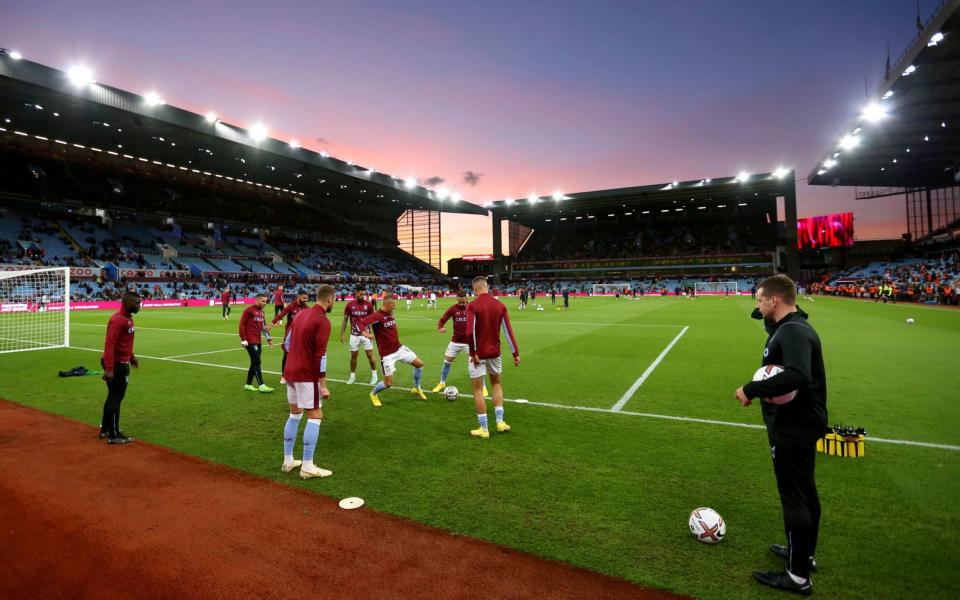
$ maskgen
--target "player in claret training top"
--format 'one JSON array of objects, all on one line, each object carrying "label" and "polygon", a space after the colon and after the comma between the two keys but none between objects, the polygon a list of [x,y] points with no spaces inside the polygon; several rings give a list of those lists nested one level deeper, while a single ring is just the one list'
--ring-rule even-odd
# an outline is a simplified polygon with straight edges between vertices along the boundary
[{"label": "player in claret training top", "polygon": [[422,373],[424,364],[412,350],[400,343],[398,334],[397,325],[393,315],[397,299],[394,294],[388,294],[384,297],[382,309],[375,312],[361,322],[360,329],[365,337],[376,340],[384,376],[383,380],[378,383],[370,394],[371,403],[376,407],[381,407],[379,393],[392,386],[397,362],[403,362],[413,366],[413,374],[414,386],[410,392],[425,401],[426,397],[421,387]]},{"label": "player in claret training top", "polygon": [[230,305],[232,297],[232,293],[229,287],[225,287],[221,293],[222,315],[223,320],[227,320],[231,312],[231,309]]},{"label": "player in claret training top", "polygon": [[[469,337],[467,331],[467,321],[466,312],[468,300],[466,290],[459,290],[457,294],[457,302],[446,310],[436,326],[441,334],[446,332],[445,323],[449,320],[453,320],[453,334],[446,350],[439,383],[432,389],[434,393],[441,392],[446,386],[446,381],[456,357],[462,353],[469,357]],[[486,386],[483,387],[483,396],[487,395]]]},{"label": "player in claret training top", "polygon": [[[296,315],[309,308],[308,304],[309,296],[306,291],[300,289],[293,301],[290,303],[272,319],[271,325],[275,325],[282,319],[286,317],[284,329],[284,340],[289,331],[292,323]],[[288,354],[286,349],[286,345],[282,343],[283,356],[281,366],[281,374],[285,368]],[[286,384],[285,379],[281,378],[280,384]]]},{"label": "player in claret training top", "polygon": [[503,433],[510,431],[510,426],[504,421],[503,392],[501,384],[502,364],[500,346],[500,333],[502,329],[506,337],[513,356],[514,365],[518,367],[520,360],[519,352],[509,319],[506,307],[501,302],[490,295],[487,280],[481,276],[473,279],[473,288],[477,295],[476,299],[467,306],[467,325],[470,360],[469,367],[478,420],[480,427],[471,431],[471,435],[484,439],[489,438],[485,399],[481,393],[484,377],[489,376],[491,381],[497,431]]},{"label": "player in claret training top", "polygon": [[[246,308],[242,314],[239,325],[239,333],[241,340],[241,346],[245,348],[250,358],[250,364],[244,389],[250,391],[258,391],[262,393],[268,393],[274,391],[271,387],[266,386],[263,380],[261,365],[261,335],[266,336],[270,348],[274,345],[269,333],[270,325],[265,324],[263,309],[267,303],[267,294],[258,294],[254,304]],[[258,384],[258,388],[252,384],[254,377]]]},{"label": "player in claret training top", "polygon": [[135,331],[133,315],[139,312],[142,300],[138,294],[128,291],[122,296],[122,308],[112,315],[108,323],[104,349],[101,361],[104,371],[103,378],[107,383],[108,394],[104,404],[99,439],[107,438],[109,444],[125,444],[135,440],[127,435],[120,429],[120,408],[127,388],[131,367],[138,368],[139,364],[133,350]]},{"label": "player in claret training top", "polygon": [[[335,296],[335,290],[330,285],[321,285],[317,292],[317,302],[312,308],[302,313],[293,322],[284,340],[288,353],[288,360],[283,374],[287,384],[287,395],[290,413],[284,429],[284,459],[281,470],[288,473],[299,465],[301,479],[331,476],[331,471],[317,467],[313,461],[323,415],[322,410],[323,401],[330,397],[326,382],[326,354],[331,328],[327,314],[332,308]],[[298,428],[305,411],[308,419],[303,434],[303,460],[294,460],[293,454]]]},{"label": "player in claret training top", "polygon": [[274,292],[273,297],[274,308],[275,306],[274,317],[275,317],[283,310],[284,306],[284,289],[283,285],[279,285]]},{"label": "player in claret training top", "polygon": [[363,336],[360,327],[361,322],[375,311],[373,304],[367,299],[366,290],[363,286],[358,286],[355,291],[354,299],[345,306],[341,328],[340,340],[343,344],[346,340],[346,329],[349,321],[351,328],[349,343],[349,347],[351,355],[350,368],[350,376],[346,384],[353,384],[356,380],[356,370],[359,348],[363,347],[367,356],[371,370],[371,378],[370,385],[376,385],[378,378],[373,353],[373,345],[371,340]]}]

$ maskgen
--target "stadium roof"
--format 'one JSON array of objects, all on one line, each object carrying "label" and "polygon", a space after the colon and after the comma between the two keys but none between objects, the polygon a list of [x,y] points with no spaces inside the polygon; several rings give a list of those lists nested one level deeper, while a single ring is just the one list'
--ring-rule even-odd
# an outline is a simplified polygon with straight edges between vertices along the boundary
[{"label": "stadium roof", "polygon": [[328,197],[332,208],[344,209],[360,203],[397,212],[407,208],[482,215],[488,214],[486,209],[468,202],[445,198],[433,190],[316,152],[220,121],[213,115],[201,115],[166,104],[155,95],[141,96],[91,80],[92,74],[73,70],[65,72],[23,59],[14,52],[0,48],[0,128],[20,134],[126,157],[173,165],[183,169],[311,198],[323,205]]},{"label": "stadium roof", "polygon": [[806,179],[812,185],[890,187],[931,187],[953,185],[960,171],[960,9],[960,0],[947,0],[891,67],[886,77],[859,115],[850,119],[842,129],[835,145],[828,148]]},{"label": "stadium roof", "polygon": [[601,217],[646,208],[673,212],[709,210],[736,210],[753,205],[759,205],[765,210],[778,196],[795,195],[795,175],[793,170],[779,169],[772,173],[746,174],[721,178],[671,182],[651,185],[539,197],[498,201],[488,205],[494,217],[514,221],[533,228],[540,226],[547,218],[576,215]]}]

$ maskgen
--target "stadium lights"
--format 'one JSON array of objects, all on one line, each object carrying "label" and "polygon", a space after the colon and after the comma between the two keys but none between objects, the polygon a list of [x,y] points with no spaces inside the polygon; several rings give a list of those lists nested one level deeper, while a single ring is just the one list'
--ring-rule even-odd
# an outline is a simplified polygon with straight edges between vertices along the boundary
[{"label": "stadium lights", "polygon": [[67,73],[68,78],[73,85],[77,87],[84,87],[95,82],[92,71],[88,68],[82,65],[78,65],[70,68]]},{"label": "stadium lights", "polygon": [[929,142],[929,136],[924,136],[923,141],[927,142],[928,140]]},{"label": "stadium lights", "polygon": [[441,188],[435,192],[440,200],[444,200],[448,198],[450,196],[450,192],[445,188]]},{"label": "stadium lights", "polygon": [[555,201],[559,201],[563,199],[563,193],[559,190],[555,190],[552,196],[552,197]]},{"label": "stadium lights", "polygon": [[454,203],[458,203],[462,200],[462,196],[458,193],[454,193],[451,195],[451,199]]},{"label": "stadium lights", "polygon": [[746,183],[749,179],[750,175],[745,171],[741,171],[738,175],[735,180],[736,181],[740,183]]},{"label": "stadium lights", "polygon": [[217,115],[215,112],[209,111],[205,116],[205,120],[209,123],[214,124],[218,122],[219,120]]},{"label": "stadium lights", "polygon": [[776,169],[773,173],[773,176],[777,179],[782,179],[789,174],[789,170],[781,166]]},{"label": "stadium lights", "polygon": [[408,188],[412,188],[416,186],[417,184],[417,179],[412,176],[408,176],[404,181],[404,185]]},{"label": "stadium lights", "polygon": [[165,104],[165,102],[156,91],[150,91],[144,96],[144,100],[147,106],[154,106],[161,105]]},{"label": "stadium lights", "polygon": [[483,204],[483,207],[488,209],[492,206],[492,202],[488,201]]},{"label": "stadium lights", "polygon": [[539,197],[534,194],[531,193],[528,197],[527,199],[529,203],[534,204],[538,203]]},{"label": "stadium lights", "polygon": [[837,161],[834,159],[829,159],[825,161],[824,160],[823,167],[825,169],[829,169],[836,165]]},{"label": "stadium lights", "polygon": [[817,171],[817,175],[822,175],[826,173],[827,172],[826,169],[821,169]]},{"label": "stadium lights", "polygon": [[504,200],[505,205],[509,206],[512,205],[513,201],[511,198],[508,198]]},{"label": "stadium lights", "polygon": [[18,60],[22,59],[22,54],[16,51],[12,51],[8,54],[12,60]]},{"label": "stadium lights", "polygon": [[881,100],[886,100],[893,96],[894,95],[894,91],[892,90],[888,90],[881,98]]},{"label": "stadium lights", "polygon": [[851,150],[856,147],[859,143],[859,138],[849,134],[840,139],[839,145],[842,149],[847,150]]},{"label": "stadium lights", "polygon": [[300,146],[299,142],[295,139],[291,139],[288,144],[291,149],[296,149],[300,148]]},{"label": "stadium lights", "polygon": [[902,75],[904,76],[908,76],[915,72],[918,68],[916,66],[911,64],[903,71]]},{"label": "stadium lights", "polygon": [[867,105],[862,112],[861,117],[868,122],[877,122],[888,116],[886,107],[874,102]]},{"label": "stadium lights", "polygon": [[678,185],[678,181],[674,181],[671,183],[672,187],[676,188],[679,184]]},{"label": "stadium lights", "polygon": [[711,183],[712,179],[711,178],[707,178],[703,181],[707,184]]},{"label": "stadium lights", "polygon": [[252,140],[256,142],[260,142],[266,138],[268,133],[267,129],[264,125],[260,123],[255,123],[249,130],[249,134]]},{"label": "stadium lights", "polygon": [[938,45],[945,37],[942,32],[936,32],[931,36],[930,40],[927,45],[929,47]]},{"label": "stadium lights", "polygon": [[323,149],[320,153],[321,157],[326,158],[327,158],[331,155],[324,150]]}]

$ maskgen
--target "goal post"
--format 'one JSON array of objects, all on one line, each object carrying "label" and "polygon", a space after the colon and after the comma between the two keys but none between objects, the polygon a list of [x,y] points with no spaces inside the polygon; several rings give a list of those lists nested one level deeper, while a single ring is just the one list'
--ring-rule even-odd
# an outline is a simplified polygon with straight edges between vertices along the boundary
[{"label": "goal post", "polygon": [[70,267],[47,268],[0,271],[0,353],[3,353],[69,347],[70,289]]},{"label": "goal post", "polygon": [[698,295],[702,294],[709,295],[716,295],[735,294],[739,293],[738,281],[717,281],[709,282],[699,281],[695,282],[695,293]]}]

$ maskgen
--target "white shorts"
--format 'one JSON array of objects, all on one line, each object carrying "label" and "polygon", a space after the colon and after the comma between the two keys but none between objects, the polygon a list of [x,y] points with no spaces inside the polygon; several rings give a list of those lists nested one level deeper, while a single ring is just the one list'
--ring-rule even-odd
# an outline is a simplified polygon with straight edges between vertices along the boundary
[{"label": "white shorts", "polygon": [[499,375],[502,371],[502,358],[498,356],[498,357],[490,359],[481,359],[479,365],[475,365],[471,359],[468,363],[469,374],[471,379],[481,378],[489,374],[494,374]]},{"label": "white shorts", "polygon": [[413,302],[411,299],[407,299],[406,301],[406,305],[409,306],[410,306],[414,303]]},{"label": "white shorts", "polygon": [[469,358],[469,348],[468,344],[450,342],[446,350],[445,355],[448,357],[455,358],[461,353],[467,354]]},{"label": "white shorts", "polygon": [[350,334],[349,347],[351,352],[357,352],[361,346],[367,351],[373,351],[373,345],[371,340],[361,335],[360,336]]},{"label": "white shorts", "polygon": [[318,382],[287,382],[287,395],[288,403],[297,406],[302,409],[308,410],[321,408],[323,404],[321,396]]},{"label": "white shorts", "polygon": [[384,376],[392,376],[396,371],[396,363],[399,362],[410,364],[417,359],[417,355],[412,350],[405,346],[401,346],[399,350],[385,357],[381,357],[381,362]]}]

